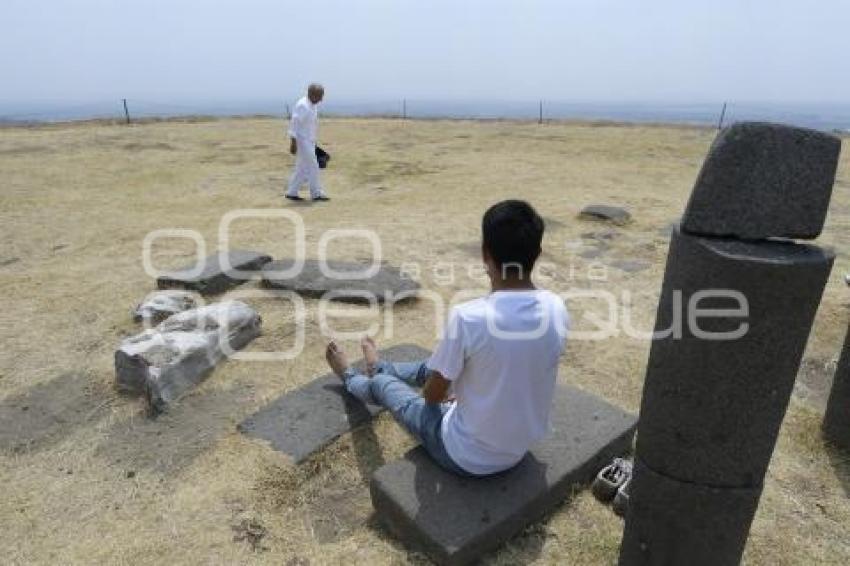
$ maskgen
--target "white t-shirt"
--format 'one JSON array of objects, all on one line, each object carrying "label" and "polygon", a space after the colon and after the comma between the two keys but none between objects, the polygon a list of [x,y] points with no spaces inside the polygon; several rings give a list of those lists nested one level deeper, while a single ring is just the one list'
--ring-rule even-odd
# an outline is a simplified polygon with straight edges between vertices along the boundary
[{"label": "white t-shirt", "polygon": [[474,474],[491,474],[510,468],[519,462],[531,446],[549,432],[549,415],[556,379],[559,358],[565,347],[569,318],[563,299],[544,289],[523,291],[500,291],[453,308],[442,339],[427,365],[451,381],[456,401],[442,420],[442,438],[448,454],[460,467]]}]

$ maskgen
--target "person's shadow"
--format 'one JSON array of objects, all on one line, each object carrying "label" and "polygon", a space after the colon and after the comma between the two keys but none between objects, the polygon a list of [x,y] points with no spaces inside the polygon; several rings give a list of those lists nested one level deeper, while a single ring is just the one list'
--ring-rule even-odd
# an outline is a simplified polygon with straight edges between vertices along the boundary
[{"label": "person's shadow", "polygon": [[345,414],[351,431],[353,448],[357,466],[362,480],[367,485],[375,470],[384,465],[385,461],[373,425],[374,418],[380,412],[380,408],[374,405],[365,404],[346,391],[342,383],[325,385],[325,389],[331,390],[340,395],[343,400]]}]

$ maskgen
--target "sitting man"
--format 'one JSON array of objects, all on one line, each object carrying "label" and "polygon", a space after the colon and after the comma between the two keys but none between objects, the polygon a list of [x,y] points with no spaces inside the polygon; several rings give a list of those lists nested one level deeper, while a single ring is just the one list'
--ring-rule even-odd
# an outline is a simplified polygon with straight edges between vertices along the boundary
[{"label": "sitting man", "polygon": [[[369,376],[356,373],[349,365],[346,354],[331,341],[326,354],[332,370],[344,380],[347,390],[362,401],[381,403],[423,445],[434,461],[445,469],[462,476],[483,476],[507,470],[521,461],[531,446],[549,432],[549,415],[560,356],[564,349],[569,317],[561,297],[534,287],[529,274],[541,252],[544,222],[528,203],[511,199],[494,205],[484,214],[482,255],[493,289],[488,296],[452,308],[443,337],[429,361],[417,363],[390,363],[379,360],[374,342],[366,337],[362,344]],[[411,387],[422,387],[421,394]]]}]

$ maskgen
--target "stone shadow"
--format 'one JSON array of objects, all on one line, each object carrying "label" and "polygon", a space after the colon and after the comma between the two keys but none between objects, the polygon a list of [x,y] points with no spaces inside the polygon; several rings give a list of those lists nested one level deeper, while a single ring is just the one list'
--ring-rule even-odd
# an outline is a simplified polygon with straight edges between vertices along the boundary
[{"label": "stone shadow", "polygon": [[842,450],[826,441],[825,448],[829,460],[837,477],[839,480],[845,493],[846,497],[850,498],[850,452]]},{"label": "stone shadow", "polygon": [[20,394],[10,396],[0,400],[0,452],[10,452],[18,454],[47,449],[68,437],[78,428],[83,425],[92,417],[99,407],[103,406],[113,397],[106,391],[100,390],[87,375],[80,373],[65,373],[49,381],[35,385]]},{"label": "stone shadow", "polygon": [[113,424],[105,433],[105,441],[95,450],[98,456],[126,468],[149,470],[170,475],[185,468],[203,453],[213,447],[218,440],[233,431],[233,422],[239,419],[253,402],[253,386],[236,383],[232,388],[225,390],[212,390],[188,395],[173,405],[164,413],[153,419],[146,417],[140,403],[140,411],[132,417]]}]

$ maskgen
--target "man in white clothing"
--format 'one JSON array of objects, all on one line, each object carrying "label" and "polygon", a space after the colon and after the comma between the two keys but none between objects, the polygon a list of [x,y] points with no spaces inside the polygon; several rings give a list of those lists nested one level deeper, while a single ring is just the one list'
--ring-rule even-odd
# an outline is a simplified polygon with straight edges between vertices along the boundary
[{"label": "man in white clothing", "polygon": [[297,201],[304,200],[299,195],[299,189],[306,182],[309,186],[310,194],[312,201],[326,201],[330,200],[325,194],[321,186],[319,178],[319,166],[316,154],[316,146],[318,126],[318,117],[317,106],[322,101],[324,94],[324,89],[322,85],[314,83],[309,85],[307,95],[299,100],[293,109],[288,132],[290,139],[290,153],[296,156],[295,167],[289,182],[286,198]]}]

